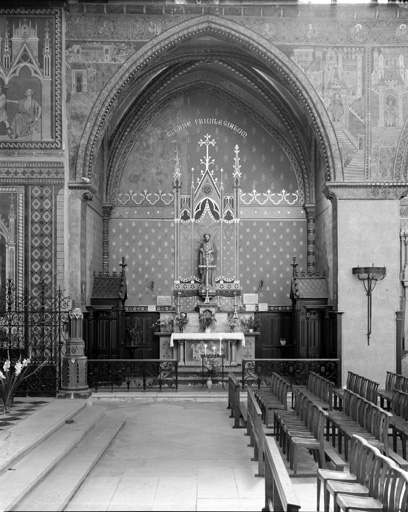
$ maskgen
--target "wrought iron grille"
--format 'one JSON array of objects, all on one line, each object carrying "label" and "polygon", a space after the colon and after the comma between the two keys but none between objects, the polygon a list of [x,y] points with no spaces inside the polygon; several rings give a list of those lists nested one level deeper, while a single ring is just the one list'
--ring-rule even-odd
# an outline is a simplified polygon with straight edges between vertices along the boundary
[{"label": "wrought iron grille", "polygon": [[242,362],[242,386],[244,390],[247,385],[260,387],[269,386],[270,384],[272,373],[275,372],[289,379],[292,384],[301,385],[306,385],[308,378],[309,371],[312,371],[339,385],[339,359],[250,359],[244,359]]},{"label": "wrought iron grille", "polygon": [[136,390],[157,389],[161,390],[163,386],[176,390],[178,389],[178,361],[174,359],[168,360],[146,359],[142,360],[126,359],[88,359],[88,385],[96,391],[98,388],[116,390]]},{"label": "wrought iron grille", "polygon": [[29,357],[31,361],[30,365],[34,369],[41,365],[41,368],[27,379],[23,381],[17,392],[18,395],[45,396],[54,396],[60,388],[60,378],[61,358],[63,347],[67,334],[70,301],[68,297],[64,297],[60,288],[55,292],[43,282],[30,293],[26,292],[21,295],[17,294],[14,284],[8,279],[0,297],[0,362],[9,356],[13,360]]}]

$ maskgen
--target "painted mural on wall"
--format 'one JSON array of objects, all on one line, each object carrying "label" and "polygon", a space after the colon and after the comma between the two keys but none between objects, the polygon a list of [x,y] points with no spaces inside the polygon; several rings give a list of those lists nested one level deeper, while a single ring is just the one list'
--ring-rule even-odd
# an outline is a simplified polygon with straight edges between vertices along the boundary
[{"label": "painted mural on wall", "polygon": [[29,15],[15,15],[10,11],[0,11],[0,146],[20,148],[57,148],[61,146],[61,91],[60,87],[61,59],[61,22],[59,13],[50,10],[48,14]]},{"label": "painted mural on wall", "polygon": [[235,153],[234,149],[237,144],[240,149],[240,164],[243,172],[242,177],[243,204],[250,204],[254,191],[262,205],[265,201],[264,193],[269,190],[274,196],[265,199],[267,204],[280,201],[279,194],[285,197],[284,203],[290,204],[299,203],[299,188],[303,188],[295,173],[292,149],[288,146],[283,138],[279,139],[275,138],[257,123],[238,109],[231,107],[225,99],[200,91],[199,93],[179,98],[173,101],[154,119],[145,127],[141,136],[133,142],[133,146],[127,157],[118,191],[117,198],[113,198],[117,205],[144,205],[148,206],[169,204],[172,194],[173,167],[177,156],[181,170],[181,192],[186,194],[200,180],[203,157],[202,140],[207,133],[214,139],[212,154],[214,161],[212,168],[218,181],[222,179],[225,190],[232,190]]},{"label": "painted mural on wall", "polygon": [[[407,119],[408,111],[408,48],[393,47],[395,48],[381,48],[372,50],[371,97],[370,103],[371,119],[372,149],[371,154],[371,175],[373,180],[384,181],[398,181],[405,180],[404,176],[394,174],[394,163],[399,137]],[[400,24],[401,38],[406,30],[406,24]]]},{"label": "painted mural on wall", "polygon": [[[73,169],[80,137],[87,118],[99,93],[127,58],[135,51],[133,43],[121,43],[97,41],[90,42],[86,41],[67,41],[66,56],[66,87],[69,145],[71,149],[70,154],[71,169]],[[102,23],[100,36],[104,35]]]},{"label": "painted mural on wall", "polygon": [[322,98],[334,127],[341,149],[342,158],[344,169],[353,169],[353,175],[364,179],[364,153],[366,133],[366,112],[365,67],[365,49],[360,47],[324,47],[307,46],[292,49],[291,58],[304,72]]},{"label": "painted mural on wall", "polygon": [[6,281],[10,278],[17,291],[21,294],[23,283],[23,257],[24,251],[23,242],[24,238],[23,228],[24,224],[23,213],[23,200],[24,196],[23,187],[4,186],[0,188],[0,295],[4,295],[5,291]]}]

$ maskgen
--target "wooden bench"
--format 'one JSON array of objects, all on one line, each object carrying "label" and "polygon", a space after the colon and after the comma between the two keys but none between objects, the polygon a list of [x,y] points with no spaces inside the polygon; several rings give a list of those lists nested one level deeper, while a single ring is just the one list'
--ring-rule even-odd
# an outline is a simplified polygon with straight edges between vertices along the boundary
[{"label": "wooden bench", "polygon": [[264,448],[265,438],[264,427],[262,417],[262,412],[255,397],[253,389],[249,386],[247,388],[247,406],[248,410],[247,423],[247,434],[250,438],[250,442],[248,446],[254,448],[254,455],[252,460],[258,461],[258,472],[255,476],[264,476]]},{"label": "wooden bench", "polygon": [[381,407],[387,410],[391,410],[392,405],[391,405],[393,397],[392,393],[394,389],[400,390],[408,393],[408,378],[396,373],[391,372],[387,371],[386,374],[385,388],[378,389],[377,393],[379,398]]},{"label": "wooden bench", "polygon": [[340,455],[342,454],[342,440],[344,440],[344,456],[346,461],[348,461],[348,445],[353,433],[366,438],[373,445],[380,449],[382,453],[391,458],[402,468],[407,468],[407,462],[400,455],[390,448],[388,438],[392,414],[350,390],[346,389],[344,395],[344,407],[342,412],[338,411],[329,411],[327,417],[326,440],[329,440],[331,430],[332,445],[336,447],[336,437],[337,439],[337,450]]},{"label": "wooden bench", "polygon": [[270,420],[270,415],[273,410],[278,409],[287,410],[288,396],[290,388],[290,384],[286,379],[275,372],[273,372],[271,378],[271,383],[269,388],[261,388],[254,391],[257,400],[262,412],[263,422],[268,428],[273,426]]},{"label": "wooden bench", "polygon": [[[378,404],[378,394],[377,394],[379,383],[366,378],[362,376],[349,371],[347,379],[346,388],[347,389],[363,397],[374,404]],[[332,388],[333,404],[333,409],[337,409],[341,410],[344,393],[344,388]]]},{"label": "wooden bench", "polygon": [[228,376],[228,408],[231,412],[230,417],[234,418],[234,423],[233,428],[247,428],[247,418],[248,414],[247,405],[244,401],[241,400],[240,384],[236,378],[233,374],[229,373]]},{"label": "wooden bench", "polygon": [[300,391],[307,396],[314,403],[325,410],[332,408],[332,396],[335,385],[333,382],[314,372],[310,371],[308,374],[308,381],[306,386],[293,386],[292,389],[293,395]]},{"label": "wooden bench", "polygon": [[261,510],[266,511],[282,511],[295,512],[300,510],[301,506],[293,485],[280,452],[274,437],[268,436],[265,439],[264,448],[265,470],[265,507]]}]

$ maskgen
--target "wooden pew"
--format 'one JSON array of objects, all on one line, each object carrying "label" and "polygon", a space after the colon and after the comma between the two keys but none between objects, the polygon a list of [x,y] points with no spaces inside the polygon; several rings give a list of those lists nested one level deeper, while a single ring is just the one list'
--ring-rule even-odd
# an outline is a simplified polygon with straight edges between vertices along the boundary
[{"label": "wooden pew", "polygon": [[247,416],[248,414],[247,405],[241,398],[240,389],[240,385],[234,374],[228,373],[228,408],[231,412],[230,417],[234,417],[234,423],[233,428],[247,428]]},{"label": "wooden pew", "polygon": [[248,446],[254,448],[254,455],[252,460],[258,461],[258,472],[256,476],[265,476],[264,469],[265,466],[264,461],[264,449],[265,437],[262,416],[262,412],[255,397],[253,389],[249,386],[247,388],[247,406],[248,410],[247,423],[247,433],[250,438],[250,443]]},{"label": "wooden pew", "polygon": [[265,506],[262,510],[266,512],[273,511],[282,511],[295,512],[300,510],[301,506],[293,485],[288,473],[277,444],[274,438],[270,436],[266,436],[264,445],[265,451]]}]

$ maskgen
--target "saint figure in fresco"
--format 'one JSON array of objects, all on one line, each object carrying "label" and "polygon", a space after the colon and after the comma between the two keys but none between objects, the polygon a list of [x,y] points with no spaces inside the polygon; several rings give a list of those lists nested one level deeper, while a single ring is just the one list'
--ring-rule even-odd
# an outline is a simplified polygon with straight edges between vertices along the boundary
[{"label": "saint figure in fresco", "polygon": [[388,127],[395,127],[396,125],[397,109],[395,103],[395,99],[393,98],[389,98],[386,104],[385,109],[385,126]]},{"label": "saint figure in fresco", "polygon": [[332,115],[332,118],[333,122],[340,122],[344,112],[344,108],[342,100],[340,93],[336,92],[333,97],[330,105],[329,109]]},{"label": "saint figure in fresco", "polygon": [[5,126],[9,137],[12,138],[12,130],[9,123],[8,118],[8,114],[6,110],[6,106],[7,102],[11,102],[13,100],[7,100],[6,94],[2,91],[0,91],[0,123],[4,123]]},{"label": "saint figure in fresco", "polygon": [[203,238],[199,252],[199,268],[201,276],[202,281],[205,285],[212,286],[213,284],[213,268],[210,268],[215,266],[215,252],[213,244],[211,241],[211,234],[205,233]]},{"label": "saint figure in fresco", "polygon": [[41,116],[41,107],[37,101],[33,97],[34,93],[33,89],[28,88],[23,99],[14,102],[18,104],[18,111],[15,115],[11,125],[12,132],[12,136],[14,139],[32,134],[35,128],[39,132],[38,122]]}]

